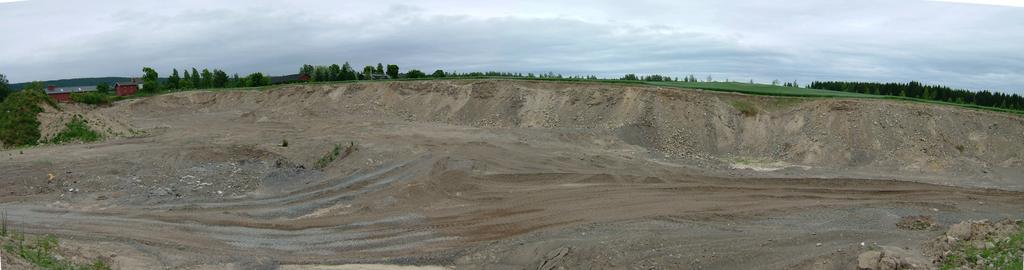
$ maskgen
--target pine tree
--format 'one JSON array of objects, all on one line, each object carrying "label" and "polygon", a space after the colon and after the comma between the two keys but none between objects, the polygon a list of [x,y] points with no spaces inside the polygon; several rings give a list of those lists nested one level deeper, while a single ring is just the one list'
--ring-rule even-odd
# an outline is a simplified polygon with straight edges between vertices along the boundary
[{"label": "pine tree", "polygon": [[179,86],[180,89],[191,89],[194,87],[192,81],[193,81],[190,74],[187,70],[188,69],[184,69],[184,73],[183,71],[184,76],[182,80],[180,81]]},{"label": "pine tree", "polygon": [[195,88],[202,88],[201,78],[197,69],[193,67],[192,70],[191,77],[192,87]]},{"label": "pine tree", "polygon": [[180,81],[181,79],[179,73],[175,67],[172,72],[171,76],[168,77],[168,88],[171,89],[179,89],[180,87]]}]

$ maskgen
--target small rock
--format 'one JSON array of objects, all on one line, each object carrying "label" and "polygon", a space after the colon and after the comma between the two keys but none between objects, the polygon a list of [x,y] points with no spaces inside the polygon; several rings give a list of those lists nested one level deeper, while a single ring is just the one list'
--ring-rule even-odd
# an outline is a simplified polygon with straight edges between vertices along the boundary
[{"label": "small rock", "polygon": [[958,240],[970,240],[972,233],[971,228],[971,224],[968,222],[961,222],[950,226],[946,234],[949,238],[950,237],[954,238]]},{"label": "small rock", "polygon": [[868,251],[859,255],[857,260],[858,262],[857,270],[872,270],[879,269],[878,264],[882,256],[881,252],[877,251]]},{"label": "small rock", "polygon": [[816,247],[821,247],[823,244],[819,242],[820,243],[816,243]]}]

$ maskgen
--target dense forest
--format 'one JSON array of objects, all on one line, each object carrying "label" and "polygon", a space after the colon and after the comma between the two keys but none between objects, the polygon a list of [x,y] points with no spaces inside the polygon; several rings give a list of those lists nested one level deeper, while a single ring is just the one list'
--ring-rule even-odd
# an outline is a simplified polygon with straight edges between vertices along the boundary
[{"label": "dense forest", "polygon": [[809,88],[879,95],[894,96],[899,96],[955,103],[967,104],[1016,110],[1024,110],[1024,97],[1016,94],[1008,94],[996,92],[984,91],[973,92],[968,90],[956,89],[938,85],[927,85],[914,81],[907,83],[887,83],[828,81],[824,82],[816,81],[809,85]]}]

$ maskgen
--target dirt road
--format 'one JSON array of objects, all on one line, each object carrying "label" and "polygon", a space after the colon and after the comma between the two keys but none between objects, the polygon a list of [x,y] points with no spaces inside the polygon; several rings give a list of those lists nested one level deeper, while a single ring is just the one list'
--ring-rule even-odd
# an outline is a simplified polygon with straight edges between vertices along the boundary
[{"label": "dirt road", "polygon": [[[1024,218],[1024,179],[1020,179],[1024,121],[1018,117],[939,106],[882,101],[774,98],[613,85],[510,81],[435,81],[294,86],[264,91],[179,93],[123,102],[107,108],[76,108],[99,123],[115,122],[124,135],[93,144],[36,147],[2,152],[0,204],[19,229],[33,233],[56,233],[87,257],[103,256],[122,269],[183,268],[194,269],[302,267],[360,264],[410,265],[492,269],[620,268],[625,269],[850,269],[867,244],[898,246],[913,250],[940,231],[907,231],[894,226],[902,216],[929,215],[946,225],[969,219]],[[319,169],[314,165],[336,145],[353,146],[354,151]],[[739,99],[761,108],[757,116],[739,114],[729,104]],[[947,123],[973,119],[955,127]]]}]

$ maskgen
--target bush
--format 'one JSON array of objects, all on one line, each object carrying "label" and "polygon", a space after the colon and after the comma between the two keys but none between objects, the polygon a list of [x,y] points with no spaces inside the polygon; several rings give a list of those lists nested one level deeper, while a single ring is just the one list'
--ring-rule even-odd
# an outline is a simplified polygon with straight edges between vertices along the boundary
[{"label": "bush", "polygon": [[1024,225],[1021,224],[1017,232],[1007,237],[996,239],[985,238],[985,246],[980,247],[970,241],[964,241],[941,260],[942,265],[940,269],[961,269],[982,266],[976,269],[1024,269],[1024,229]]},{"label": "bush", "polygon": [[349,156],[353,152],[357,150],[356,146],[354,142],[350,142],[349,146],[345,147],[343,152],[342,150],[343,148],[341,144],[336,144],[332,150],[314,163],[314,168],[318,169],[322,169],[326,167],[330,164],[337,159],[343,159]]},{"label": "bush", "polygon": [[3,249],[10,254],[20,257],[29,263],[41,269],[68,270],[109,270],[110,266],[100,259],[96,259],[92,264],[80,264],[66,259],[56,254],[59,247],[59,241],[55,236],[51,235],[38,236],[32,241],[27,241],[25,235],[17,233],[12,236],[12,243],[4,244]]},{"label": "bush", "polygon": [[97,141],[103,137],[100,134],[92,130],[88,126],[87,121],[77,114],[71,121],[67,123],[65,129],[56,135],[51,141],[51,143],[58,144],[74,141],[89,142]]},{"label": "bush", "polygon": [[77,102],[86,104],[97,105],[109,104],[111,102],[111,98],[107,95],[96,92],[87,92],[83,93],[71,93],[71,100]]},{"label": "bush", "polygon": [[37,144],[40,138],[38,115],[44,109],[38,104],[47,102],[51,107],[59,109],[55,102],[40,90],[31,89],[27,89],[8,96],[0,105],[0,142],[7,146],[16,146],[33,145]]},{"label": "bush", "polygon": [[746,102],[740,101],[735,101],[731,103],[733,107],[739,111],[742,115],[749,117],[756,116],[759,112],[758,108],[752,104]]},{"label": "bush", "polygon": [[419,70],[414,69],[407,72],[406,77],[409,78],[424,78],[428,76],[423,72]]}]

